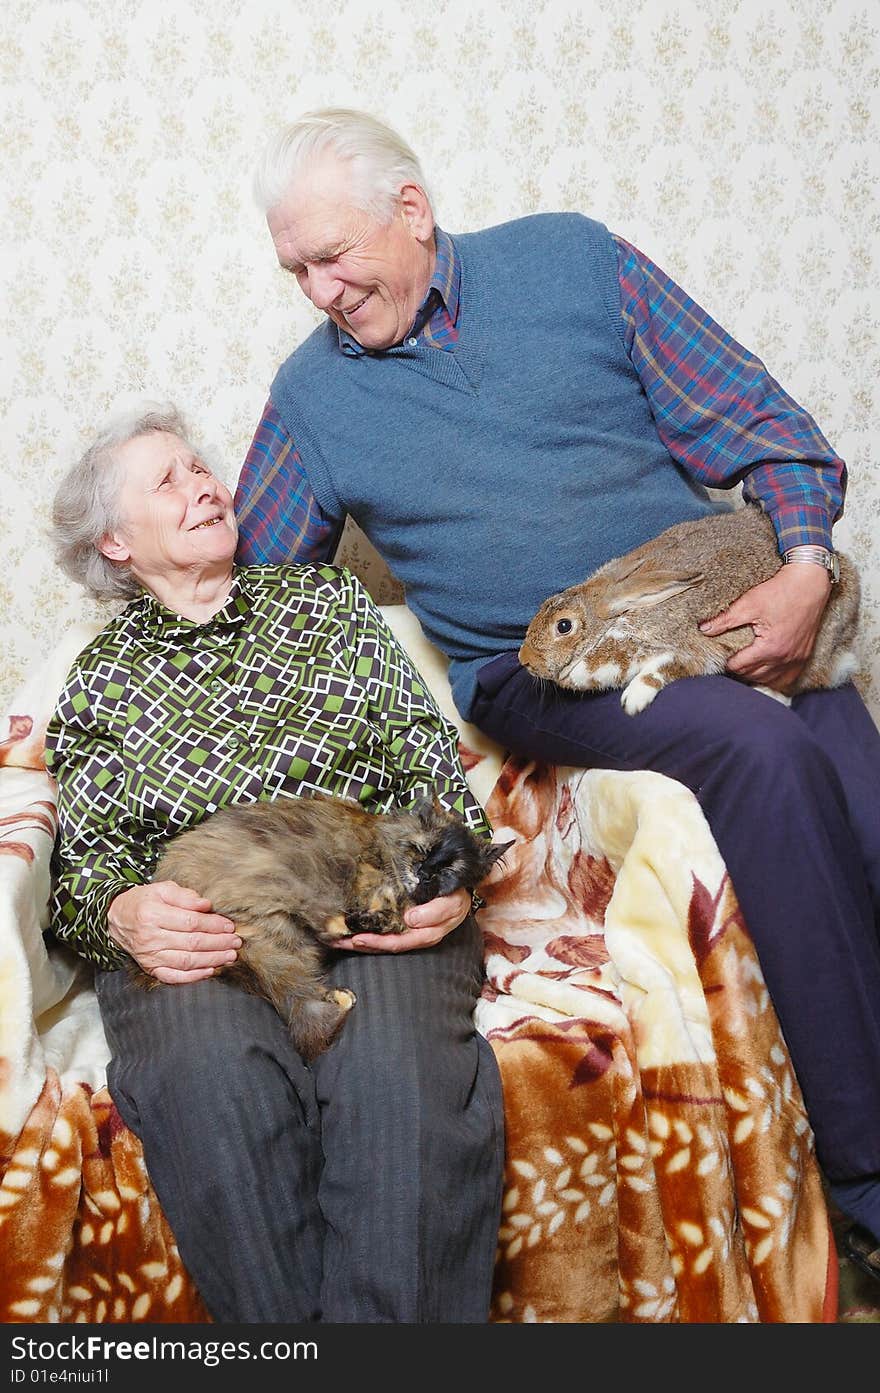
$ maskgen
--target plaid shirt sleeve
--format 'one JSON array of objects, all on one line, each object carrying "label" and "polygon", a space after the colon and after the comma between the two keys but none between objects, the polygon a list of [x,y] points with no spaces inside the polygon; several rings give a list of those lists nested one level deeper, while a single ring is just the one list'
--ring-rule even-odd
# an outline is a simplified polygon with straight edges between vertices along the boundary
[{"label": "plaid shirt sleeve", "polygon": [[776,529],[780,551],[806,542],[831,548],[831,526],[842,515],[847,468],[823,436],[812,417],[784,391],[757,357],[741,346],[656,265],[622,238],[616,237],[623,327],[627,351],[646,392],[663,444],[690,475],[709,488],[730,488],[742,481],[744,498],[763,504]]},{"label": "plaid shirt sleeve", "polygon": [[329,519],[314,497],[299,454],[270,398],[267,402],[238,480],[234,503],[239,526],[237,562],[242,565],[257,564],[322,563],[332,559],[345,519]]}]

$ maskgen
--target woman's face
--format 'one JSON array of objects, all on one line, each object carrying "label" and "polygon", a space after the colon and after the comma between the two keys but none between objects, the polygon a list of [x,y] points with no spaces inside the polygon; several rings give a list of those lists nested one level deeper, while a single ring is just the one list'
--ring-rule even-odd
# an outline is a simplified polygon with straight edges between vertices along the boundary
[{"label": "woman's face", "polygon": [[119,531],[104,539],[100,548],[110,559],[129,563],[136,578],[149,589],[160,579],[175,581],[175,576],[209,574],[231,565],[237,542],[237,527],[230,493],[183,440],[172,434],[156,432],[133,438],[116,453],[124,475],[119,497],[123,525]]}]

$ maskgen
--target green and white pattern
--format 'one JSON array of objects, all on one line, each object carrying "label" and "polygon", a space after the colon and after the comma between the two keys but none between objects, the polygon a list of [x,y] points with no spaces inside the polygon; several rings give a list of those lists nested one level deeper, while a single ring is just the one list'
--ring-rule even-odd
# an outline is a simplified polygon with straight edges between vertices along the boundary
[{"label": "green and white pattern", "polygon": [[225,606],[206,625],[184,620],[146,594],[134,601],[84,649],[69,674],[46,735],[46,760],[58,781],[60,829],[55,859],[52,923],[55,934],[102,967],[115,968],[126,960],[106,934],[107,907],[117,893],[149,879],[165,840],[224,805],[320,790],[355,799],[374,812],[411,804],[420,792],[431,790],[471,826],[491,835],[484,813],[470,792],[457,754],[457,732],[445,718],[360,582],[345,567],[304,565],[239,568]]}]

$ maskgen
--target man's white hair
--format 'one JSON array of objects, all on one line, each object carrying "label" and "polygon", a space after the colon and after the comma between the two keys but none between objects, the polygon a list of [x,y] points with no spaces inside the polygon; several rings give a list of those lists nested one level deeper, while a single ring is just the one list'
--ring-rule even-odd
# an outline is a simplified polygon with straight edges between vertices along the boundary
[{"label": "man's white hair", "polygon": [[279,205],[292,190],[301,174],[315,161],[330,156],[348,165],[351,176],[351,203],[384,223],[391,222],[402,185],[413,182],[424,189],[433,204],[418,158],[403,138],[389,126],[365,112],[347,108],[324,108],[307,112],[277,133],[268,144],[254,174],[253,189],[256,202],[264,213],[269,213]]}]

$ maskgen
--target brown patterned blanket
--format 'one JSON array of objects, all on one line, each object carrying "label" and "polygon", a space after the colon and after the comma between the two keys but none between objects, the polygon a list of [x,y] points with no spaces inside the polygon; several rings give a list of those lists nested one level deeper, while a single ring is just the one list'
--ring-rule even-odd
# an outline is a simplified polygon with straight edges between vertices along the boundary
[{"label": "brown patterned blanket", "polygon": [[491,886],[482,915],[488,981],[476,1020],[496,1051],[504,1081],[507,1128],[507,1172],[494,1295],[494,1320],[763,1322],[835,1320],[836,1262],[809,1125],[783,1038],[729,879],[696,799],[686,788],[660,775],[566,769],[508,760],[487,807],[498,835],[516,834],[504,876]]},{"label": "brown patterned blanket", "polygon": [[[492,1315],[494,1322],[816,1322],[836,1319],[837,1264],[809,1127],[790,1060],[726,871],[693,795],[661,775],[579,771],[507,760],[486,804],[496,831],[517,842],[485,890],[486,984],[476,1025],[492,1042],[503,1074],[507,1131],[507,1166]],[[123,1126],[106,1089],[107,1048],[87,967],[43,937],[55,825],[54,791],[40,759],[46,710],[83,636],[73,635],[0,728],[0,983],[0,1322],[187,1322],[208,1320],[150,1185],[138,1140]]]}]

